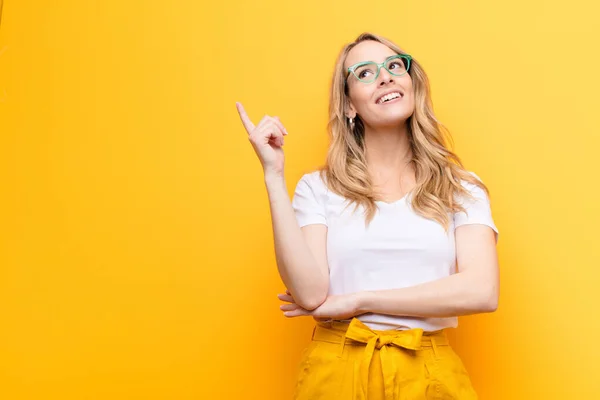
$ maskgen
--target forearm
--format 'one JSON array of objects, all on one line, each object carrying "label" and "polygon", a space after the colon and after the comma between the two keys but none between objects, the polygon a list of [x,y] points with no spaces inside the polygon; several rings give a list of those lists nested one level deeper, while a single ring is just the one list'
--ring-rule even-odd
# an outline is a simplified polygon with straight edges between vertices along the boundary
[{"label": "forearm", "polygon": [[273,232],[275,252],[279,274],[284,284],[299,305],[308,310],[318,307],[326,298],[329,285],[329,276],[327,271],[317,263],[305,240],[302,231],[297,222],[296,217],[287,192],[285,181],[283,176],[276,174],[265,174],[265,182],[269,198]]},{"label": "forearm", "polygon": [[496,311],[498,299],[498,285],[490,282],[473,273],[464,272],[455,274],[436,280],[409,287],[376,291],[368,291],[357,293],[358,309],[358,314],[369,313],[375,313],[402,316],[427,317],[448,317]]}]

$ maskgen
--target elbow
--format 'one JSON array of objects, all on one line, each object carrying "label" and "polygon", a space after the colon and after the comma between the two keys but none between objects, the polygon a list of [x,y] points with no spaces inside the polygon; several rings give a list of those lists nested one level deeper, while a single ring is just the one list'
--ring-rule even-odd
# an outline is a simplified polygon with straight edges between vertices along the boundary
[{"label": "elbow", "polygon": [[325,302],[327,296],[319,294],[320,295],[315,295],[311,297],[308,297],[301,302],[298,303],[301,307],[308,311],[313,311]]},{"label": "elbow", "polygon": [[489,313],[494,312],[498,309],[499,295],[499,283],[486,277],[484,278],[478,276],[474,276],[474,280],[470,281],[469,286],[469,296],[471,300],[471,305],[473,313]]},{"label": "elbow", "polygon": [[327,298],[328,289],[319,288],[319,289],[315,288],[308,296],[302,298],[296,303],[306,310],[310,311],[314,310],[324,303]]},{"label": "elbow", "polygon": [[484,308],[483,311],[487,313],[491,313],[496,311],[498,307],[498,302],[496,298],[496,301],[489,301],[486,303]]},{"label": "elbow", "polygon": [[499,298],[498,292],[495,290],[490,290],[485,293],[480,302],[480,308],[482,312],[489,313],[495,312],[498,308]]},{"label": "elbow", "polygon": [[322,301],[318,299],[307,299],[307,300],[300,303],[299,304],[301,307],[308,311],[312,311],[319,307],[324,301]]}]

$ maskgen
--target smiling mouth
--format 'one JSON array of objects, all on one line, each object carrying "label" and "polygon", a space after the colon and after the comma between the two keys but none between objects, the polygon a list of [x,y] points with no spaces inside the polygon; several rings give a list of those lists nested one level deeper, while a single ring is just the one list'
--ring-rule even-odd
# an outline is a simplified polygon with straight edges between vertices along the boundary
[{"label": "smiling mouth", "polygon": [[393,92],[383,96],[376,101],[376,104],[383,104],[402,97],[402,94],[399,92]]}]

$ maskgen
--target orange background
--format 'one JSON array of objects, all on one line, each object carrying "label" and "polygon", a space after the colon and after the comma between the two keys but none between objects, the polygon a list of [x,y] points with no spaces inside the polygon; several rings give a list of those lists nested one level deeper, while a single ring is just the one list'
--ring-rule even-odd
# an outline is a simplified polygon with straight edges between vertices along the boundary
[{"label": "orange background", "polygon": [[598,4],[591,1],[418,2],[378,1],[226,2],[104,1],[8,1],[4,3],[0,39],[0,240],[0,399],[290,399],[297,360],[311,333],[312,319],[284,319],[276,295],[283,290],[275,266],[269,208],[260,165],[239,121],[234,104],[240,100],[256,123],[264,114],[279,115],[290,133],[286,140],[286,176],[290,196],[300,176],[323,162],[327,145],[325,128],[329,79],[338,49],[365,30],[388,36],[420,61],[431,78],[436,115],[453,131],[456,152],[491,188],[493,214],[500,230],[501,298],[497,313],[464,317],[451,337],[482,399],[588,399],[600,397],[598,329],[599,282],[598,95]]}]

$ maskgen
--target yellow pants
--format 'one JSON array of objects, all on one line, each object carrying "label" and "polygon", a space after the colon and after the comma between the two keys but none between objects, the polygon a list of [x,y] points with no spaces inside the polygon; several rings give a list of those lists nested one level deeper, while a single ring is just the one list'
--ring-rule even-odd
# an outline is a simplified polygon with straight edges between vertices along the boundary
[{"label": "yellow pants", "polygon": [[391,400],[448,399],[468,400],[479,399],[472,386],[469,375],[461,360],[450,345],[445,331],[425,332],[421,329],[399,330],[372,330],[355,317],[349,324],[337,321],[329,322],[316,322],[312,340],[302,354],[294,400]]}]

